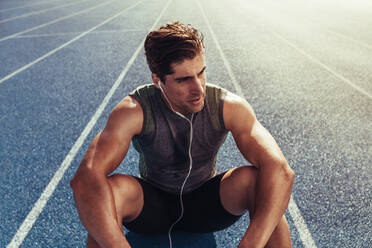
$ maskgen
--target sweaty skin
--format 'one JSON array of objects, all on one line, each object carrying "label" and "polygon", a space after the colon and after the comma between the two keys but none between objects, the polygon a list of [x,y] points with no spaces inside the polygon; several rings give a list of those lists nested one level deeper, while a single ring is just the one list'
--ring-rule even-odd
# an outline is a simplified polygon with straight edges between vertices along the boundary
[{"label": "sweaty skin", "polygon": [[171,102],[173,110],[185,115],[186,114],[199,112],[204,106],[204,102],[206,87],[206,81],[204,55],[200,54],[193,59],[189,60],[185,60],[181,63],[174,63],[172,67],[174,72],[174,74],[166,75],[165,79],[166,83],[161,82],[158,76],[153,73],[152,78],[156,86],[159,88],[158,82],[162,83],[163,94],[166,94],[167,101],[165,102],[169,105],[168,101]]},{"label": "sweaty skin", "polygon": [[[291,247],[290,235],[288,225],[285,220],[284,213],[289,201],[293,183],[294,175],[279,147],[268,131],[258,122],[252,109],[246,101],[231,92],[225,101],[224,108],[224,115],[225,127],[230,130],[239,149],[243,156],[253,165],[257,168],[257,173],[255,189],[254,204],[253,209],[250,209],[250,215],[251,219],[250,224],[241,241],[239,248],[258,247]],[[236,214],[243,213],[245,209],[242,210],[230,208],[229,201],[225,201],[222,195],[222,201],[225,207],[231,212]]]},{"label": "sweaty skin", "polygon": [[[243,155],[254,167],[242,166],[234,168],[227,172],[221,182],[220,190],[221,202],[225,209],[232,214],[239,215],[249,211],[251,221],[240,243],[238,248],[259,247],[291,247],[290,235],[288,225],[284,216],[284,212],[287,207],[291,193],[294,175],[276,142],[267,130],[258,122],[250,105],[243,99],[230,92],[225,99],[223,109],[223,116],[226,129],[231,132],[240,151]],[[127,95],[113,110],[103,131],[97,135],[91,144],[74,177],[71,181],[74,197],[80,218],[88,233],[87,247],[130,247],[123,233],[122,220],[129,221],[134,220],[141,212],[143,205],[143,193],[140,185],[133,177],[126,175],[107,176],[117,168],[127,153],[132,137],[141,132],[143,120],[143,112],[138,102]],[[174,73],[166,76],[161,85],[164,91],[163,96],[167,98],[174,110],[183,114],[199,112],[204,106],[206,83],[204,55],[200,54],[192,59],[188,59],[171,65]],[[153,83],[158,87],[159,78],[156,74],[152,74]]]}]

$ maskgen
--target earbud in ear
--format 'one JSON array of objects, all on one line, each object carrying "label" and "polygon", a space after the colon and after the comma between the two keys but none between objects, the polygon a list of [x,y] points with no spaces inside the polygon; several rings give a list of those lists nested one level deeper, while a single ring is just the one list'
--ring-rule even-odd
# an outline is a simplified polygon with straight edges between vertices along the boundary
[{"label": "earbud in ear", "polygon": [[167,96],[161,86],[161,81],[157,81],[157,83],[160,89],[169,105],[172,111],[183,118],[187,119],[189,121],[185,116],[178,112],[173,109],[172,105],[167,97]]},{"label": "earbud in ear", "polygon": [[158,85],[161,91],[163,92],[163,90],[161,86],[160,81],[158,81]]}]

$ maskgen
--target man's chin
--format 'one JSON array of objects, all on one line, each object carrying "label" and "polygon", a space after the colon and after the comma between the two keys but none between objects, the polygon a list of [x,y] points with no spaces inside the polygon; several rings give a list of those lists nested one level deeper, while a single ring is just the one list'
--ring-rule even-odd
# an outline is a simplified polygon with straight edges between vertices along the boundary
[{"label": "man's chin", "polygon": [[189,110],[190,113],[196,113],[201,111],[204,107],[204,103],[203,101],[200,105],[196,106],[192,106]]}]

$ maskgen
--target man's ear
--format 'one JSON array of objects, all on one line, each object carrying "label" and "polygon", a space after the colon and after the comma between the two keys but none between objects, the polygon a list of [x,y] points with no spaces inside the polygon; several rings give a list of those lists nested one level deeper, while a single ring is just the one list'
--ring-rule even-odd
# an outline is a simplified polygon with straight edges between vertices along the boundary
[{"label": "man's ear", "polygon": [[154,73],[152,73],[152,76],[151,74],[153,82],[158,89],[159,87],[158,83],[160,82],[160,81],[159,77]]}]

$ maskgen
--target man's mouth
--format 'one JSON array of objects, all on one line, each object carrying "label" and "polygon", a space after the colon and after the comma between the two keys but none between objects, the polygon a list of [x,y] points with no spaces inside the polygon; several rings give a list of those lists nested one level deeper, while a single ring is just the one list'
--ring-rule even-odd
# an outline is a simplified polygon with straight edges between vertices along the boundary
[{"label": "man's mouth", "polygon": [[196,97],[198,98],[194,98],[188,102],[192,103],[190,104],[196,105],[200,104],[203,98],[201,97]]}]

